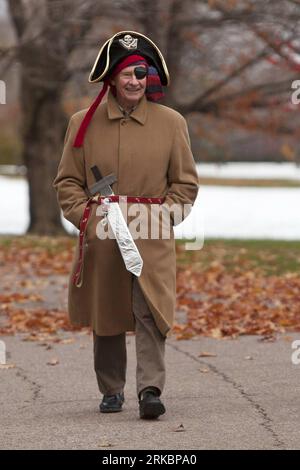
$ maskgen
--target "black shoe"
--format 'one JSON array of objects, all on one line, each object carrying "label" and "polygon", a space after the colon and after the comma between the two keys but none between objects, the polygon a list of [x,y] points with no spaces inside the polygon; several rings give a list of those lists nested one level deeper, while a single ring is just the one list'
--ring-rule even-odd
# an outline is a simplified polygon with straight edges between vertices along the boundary
[{"label": "black shoe", "polygon": [[100,412],[105,413],[109,413],[118,412],[122,411],[122,406],[124,402],[124,394],[122,393],[118,393],[114,395],[104,395],[101,403],[99,406]]},{"label": "black shoe", "polygon": [[166,412],[165,408],[159,397],[159,392],[151,388],[147,388],[141,392],[139,400],[139,404],[140,418],[143,419],[155,419]]}]

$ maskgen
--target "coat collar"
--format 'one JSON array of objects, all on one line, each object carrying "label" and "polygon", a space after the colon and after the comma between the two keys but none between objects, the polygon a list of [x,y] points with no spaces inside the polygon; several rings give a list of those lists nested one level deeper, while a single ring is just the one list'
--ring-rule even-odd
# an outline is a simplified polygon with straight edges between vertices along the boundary
[{"label": "coat collar", "polygon": [[[141,124],[144,125],[146,121],[148,108],[146,95],[144,95],[136,108],[129,116],[134,119]],[[121,111],[115,98],[110,90],[108,94],[107,103],[107,110],[109,119],[120,119],[124,117],[122,111]]]}]

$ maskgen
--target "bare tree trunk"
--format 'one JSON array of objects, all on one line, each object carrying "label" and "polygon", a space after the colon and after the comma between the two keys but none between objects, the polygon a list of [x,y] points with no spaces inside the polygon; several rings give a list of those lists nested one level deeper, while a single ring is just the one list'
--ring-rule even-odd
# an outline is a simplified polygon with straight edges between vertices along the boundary
[{"label": "bare tree trunk", "polygon": [[[27,174],[29,186],[29,201],[30,223],[27,232],[42,235],[52,235],[65,233],[61,223],[60,211],[52,185],[57,169],[63,141],[62,133],[66,126],[66,119],[62,107],[62,97],[66,79],[66,66],[64,58],[66,57],[66,46],[58,26],[57,17],[63,4],[56,4],[49,0],[42,6],[46,8],[46,15],[38,5],[34,15],[31,14],[31,21],[33,25],[33,34],[37,34],[37,40],[31,41],[27,35],[29,20],[29,16],[25,3],[20,0],[9,0],[9,5],[11,17],[14,23],[18,41],[18,59],[21,67],[20,86],[20,99],[22,114],[23,160],[27,168]],[[39,20],[39,29],[34,29],[37,25]]]},{"label": "bare tree trunk", "polygon": [[50,92],[36,85],[34,90],[24,74],[21,81],[21,100],[24,118],[23,137],[24,146],[23,157],[26,166],[29,186],[30,216],[30,224],[27,232],[42,235],[57,235],[65,232],[61,224],[60,211],[52,185],[60,158],[63,139],[62,130],[66,128],[67,123],[62,106],[62,87],[57,87]]},{"label": "bare tree trunk", "polygon": [[101,6],[101,1],[84,2],[67,0],[48,0],[40,1],[8,0],[9,12],[16,31],[18,50],[17,56],[21,71],[20,98],[22,113],[23,160],[27,168],[30,202],[30,224],[27,232],[43,235],[53,235],[65,233],[61,223],[60,210],[52,184],[57,172],[57,168],[61,155],[64,134],[67,124],[67,119],[63,110],[63,96],[64,88],[70,77],[68,60],[72,51],[89,30],[94,16]]}]

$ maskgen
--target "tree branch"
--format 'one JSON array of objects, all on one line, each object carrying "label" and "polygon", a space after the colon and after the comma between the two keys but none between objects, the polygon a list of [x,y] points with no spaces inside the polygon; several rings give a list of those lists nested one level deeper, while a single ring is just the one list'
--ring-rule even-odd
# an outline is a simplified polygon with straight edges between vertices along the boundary
[{"label": "tree branch", "polygon": [[239,67],[231,72],[231,73],[208,89],[198,97],[191,103],[187,105],[180,105],[180,109],[184,111],[181,112],[194,112],[188,110],[194,110],[201,109],[206,99],[210,96],[218,91],[226,85],[227,85],[234,79],[239,76],[243,72],[255,64],[268,54],[268,49],[266,48],[260,52],[255,56]]}]

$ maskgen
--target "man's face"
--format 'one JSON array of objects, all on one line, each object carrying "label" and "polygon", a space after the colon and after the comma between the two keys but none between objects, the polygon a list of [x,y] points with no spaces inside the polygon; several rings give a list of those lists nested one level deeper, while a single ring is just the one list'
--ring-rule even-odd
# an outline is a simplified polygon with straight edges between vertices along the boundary
[{"label": "man's face", "polygon": [[[138,79],[135,77],[134,70],[137,66],[136,65],[127,67],[120,72],[110,83],[116,87],[117,97],[120,104],[124,106],[132,107],[136,105],[144,95],[146,88],[147,76],[142,79]],[[139,64],[138,68],[142,67],[147,68],[144,66]]]}]

